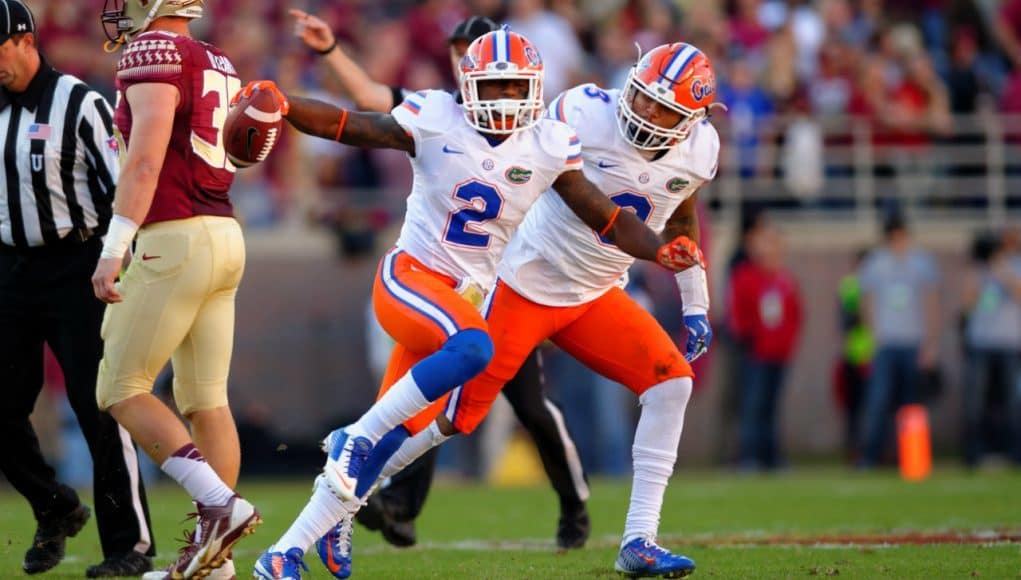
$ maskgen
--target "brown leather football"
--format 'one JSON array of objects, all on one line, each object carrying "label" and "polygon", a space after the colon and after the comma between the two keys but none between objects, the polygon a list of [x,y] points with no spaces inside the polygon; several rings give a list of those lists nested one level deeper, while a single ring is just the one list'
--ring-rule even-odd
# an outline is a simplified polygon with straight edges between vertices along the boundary
[{"label": "brown leather football", "polygon": [[267,157],[280,137],[283,121],[280,105],[273,92],[264,90],[254,90],[250,97],[243,97],[229,110],[224,129],[224,145],[229,159],[236,167],[246,167],[262,161]]}]

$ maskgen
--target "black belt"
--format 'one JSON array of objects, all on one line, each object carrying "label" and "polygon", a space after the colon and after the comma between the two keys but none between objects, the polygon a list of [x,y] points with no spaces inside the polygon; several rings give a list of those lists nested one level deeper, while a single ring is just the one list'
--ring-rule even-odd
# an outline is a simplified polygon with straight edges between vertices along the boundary
[{"label": "black belt", "polygon": [[11,246],[6,244],[0,243],[0,252],[8,254],[13,254],[25,256],[36,256],[53,254],[65,250],[69,247],[80,246],[85,244],[94,238],[98,238],[98,234],[95,230],[87,228],[74,228],[66,235],[58,241],[54,243],[27,247]]}]

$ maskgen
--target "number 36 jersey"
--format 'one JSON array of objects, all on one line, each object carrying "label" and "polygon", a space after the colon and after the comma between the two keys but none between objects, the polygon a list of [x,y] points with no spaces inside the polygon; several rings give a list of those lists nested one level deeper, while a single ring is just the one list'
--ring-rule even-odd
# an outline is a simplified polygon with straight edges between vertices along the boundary
[{"label": "number 36 jersey", "polygon": [[233,212],[228,192],[234,177],[235,168],[227,159],[223,144],[223,131],[230,100],[242,87],[233,65],[219,48],[194,39],[164,31],[150,31],[140,35],[126,46],[117,67],[115,123],[125,145],[131,142],[133,119],[125,95],[128,89],[135,84],[156,83],[169,84],[178,88],[179,100],[174,116],[172,132],[153,202],[144,224],[191,217],[197,215],[232,216]]},{"label": "number 36 jersey", "polygon": [[494,284],[496,264],[513,234],[536,199],[565,171],[582,169],[581,147],[575,131],[563,123],[545,117],[529,128],[515,132],[499,143],[491,141],[471,127],[453,95],[440,91],[412,93],[391,114],[414,139],[416,153],[411,159],[414,175],[412,191],[407,200],[406,218],[396,245],[430,269],[460,281],[469,279],[487,290]]},{"label": "number 36 jersey", "polygon": [[[715,128],[706,121],[695,126],[687,139],[668,150],[657,159],[650,161],[620,135],[617,125],[618,91],[603,91],[591,83],[568,90],[550,104],[549,116],[575,128],[581,140],[585,176],[624,211],[632,211],[659,234],[678,206],[715,175],[720,140]],[[556,196],[541,196],[507,249],[498,271],[499,277],[518,293],[537,303],[550,306],[570,306],[586,303],[597,298],[614,286],[622,283],[634,259],[587,226]]]}]

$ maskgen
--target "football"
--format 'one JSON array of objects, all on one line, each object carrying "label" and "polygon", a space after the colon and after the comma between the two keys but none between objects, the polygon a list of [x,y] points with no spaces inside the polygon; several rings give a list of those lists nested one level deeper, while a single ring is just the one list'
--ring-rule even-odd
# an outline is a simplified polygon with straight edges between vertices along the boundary
[{"label": "football", "polygon": [[272,91],[256,90],[248,97],[242,96],[230,110],[225,123],[224,144],[229,160],[237,167],[247,167],[264,160],[269,154],[278,140],[282,128],[283,118],[279,102]]}]

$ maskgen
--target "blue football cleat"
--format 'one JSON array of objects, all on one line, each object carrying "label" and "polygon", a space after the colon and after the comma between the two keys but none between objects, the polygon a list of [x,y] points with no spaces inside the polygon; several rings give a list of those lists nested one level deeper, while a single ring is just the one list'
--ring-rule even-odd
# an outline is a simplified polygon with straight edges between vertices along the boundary
[{"label": "blue football cleat", "polygon": [[615,562],[615,570],[622,575],[630,577],[650,577],[679,578],[684,577],[692,573],[696,567],[694,561],[682,555],[676,555],[659,546],[654,541],[640,537],[632,540],[622,547]]},{"label": "blue football cleat", "polygon": [[308,572],[308,568],[303,559],[303,552],[298,548],[292,548],[285,553],[274,551],[275,547],[271,547],[256,561],[253,577],[265,580],[301,580],[301,568]]},{"label": "blue football cleat", "polygon": [[360,470],[373,448],[373,443],[364,437],[350,437],[342,427],[331,432],[322,442],[322,448],[328,455],[324,471],[328,485],[335,495],[344,501],[354,498]]},{"label": "blue football cleat", "polygon": [[348,578],[352,572],[352,548],[353,518],[352,514],[346,514],[342,520],[317,542],[318,553],[324,565],[335,578],[344,579]]}]

